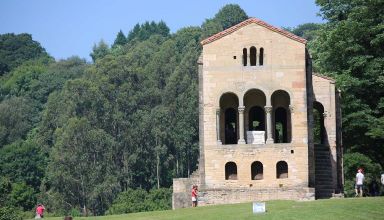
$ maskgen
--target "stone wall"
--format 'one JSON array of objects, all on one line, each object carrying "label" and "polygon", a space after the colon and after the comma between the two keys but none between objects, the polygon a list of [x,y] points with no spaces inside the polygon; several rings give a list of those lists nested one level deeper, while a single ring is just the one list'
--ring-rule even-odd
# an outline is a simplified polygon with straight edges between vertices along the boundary
[{"label": "stone wall", "polygon": [[313,188],[303,187],[283,187],[269,188],[236,188],[226,189],[228,188],[206,189],[199,192],[199,206],[211,205],[222,204],[230,204],[237,203],[258,201],[277,200],[294,200],[307,201],[315,199],[315,193]]},{"label": "stone wall", "polygon": [[197,177],[193,177],[191,178],[177,178],[173,179],[173,187],[172,204],[172,208],[174,209],[190,207],[192,206],[191,195],[192,186],[195,185],[200,185],[199,178]]}]

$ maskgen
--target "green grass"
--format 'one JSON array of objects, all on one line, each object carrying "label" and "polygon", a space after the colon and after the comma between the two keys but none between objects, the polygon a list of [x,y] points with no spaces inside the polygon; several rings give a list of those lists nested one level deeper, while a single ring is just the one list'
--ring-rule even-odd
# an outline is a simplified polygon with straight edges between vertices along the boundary
[{"label": "green grass", "polygon": [[[248,203],[225,205],[210,206],[173,210],[149,212],[107,216],[82,218],[73,218],[76,220],[132,220],[173,220],[179,219],[194,220],[206,220],[241,219],[255,219],[260,220],[269,219],[280,220],[284,219],[295,220],[310,220],[314,219],[318,220],[347,219],[355,220],[362,219],[368,219],[372,220],[377,219],[384,219],[384,197],[372,197],[368,198],[360,198],[338,199],[319,200],[307,202],[287,201],[270,201],[266,202],[266,206],[267,212],[260,214],[252,214],[252,204]],[[62,218],[43,218],[47,220],[58,220]]]}]

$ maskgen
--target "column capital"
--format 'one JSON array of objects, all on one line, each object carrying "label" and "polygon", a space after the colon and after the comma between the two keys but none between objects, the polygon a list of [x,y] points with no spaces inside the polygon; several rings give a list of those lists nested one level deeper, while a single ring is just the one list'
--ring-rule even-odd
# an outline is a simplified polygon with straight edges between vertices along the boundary
[{"label": "column capital", "polygon": [[272,106],[265,106],[264,108],[266,112],[267,113],[271,113],[272,111]]},{"label": "column capital", "polygon": [[239,106],[238,109],[239,113],[243,113],[243,112],[245,108],[245,106]]},{"label": "column capital", "polygon": [[221,108],[217,108],[216,110],[216,114],[220,114],[221,110]]}]

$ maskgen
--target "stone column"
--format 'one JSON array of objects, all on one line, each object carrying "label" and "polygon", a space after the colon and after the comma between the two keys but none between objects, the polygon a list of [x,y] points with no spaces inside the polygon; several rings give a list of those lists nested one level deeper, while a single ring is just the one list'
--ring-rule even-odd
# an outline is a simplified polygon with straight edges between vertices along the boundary
[{"label": "stone column", "polygon": [[239,137],[238,144],[245,144],[244,135],[244,111],[245,107],[244,106],[240,106],[239,108],[238,106],[239,120]]},{"label": "stone column", "polygon": [[274,143],[274,140],[272,136],[272,127],[273,129],[272,120],[272,116],[271,114],[272,110],[272,106],[265,106],[265,108],[267,119],[267,140],[266,142],[267,144]]},{"label": "stone column", "polygon": [[221,109],[219,108],[220,109],[216,109],[216,130],[217,140],[217,144],[220,145],[222,144],[220,137],[220,115]]}]

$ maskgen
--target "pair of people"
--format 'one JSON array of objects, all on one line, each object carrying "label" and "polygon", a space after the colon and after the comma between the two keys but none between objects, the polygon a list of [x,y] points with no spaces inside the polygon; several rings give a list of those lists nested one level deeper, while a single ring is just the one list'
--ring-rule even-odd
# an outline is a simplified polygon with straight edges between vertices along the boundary
[{"label": "pair of people", "polygon": [[192,195],[192,207],[196,207],[197,205],[197,203],[198,189],[197,185],[193,185],[192,188],[191,197]]}]

